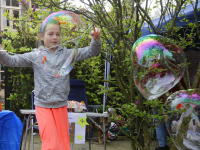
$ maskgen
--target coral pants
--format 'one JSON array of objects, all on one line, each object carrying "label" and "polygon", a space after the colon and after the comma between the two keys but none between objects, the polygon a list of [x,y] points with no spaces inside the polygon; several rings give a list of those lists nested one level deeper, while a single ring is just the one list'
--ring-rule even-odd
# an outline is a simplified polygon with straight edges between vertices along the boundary
[{"label": "coral pants", "polygon": [[68,114],[67,110],[67,106],[66,106],[59,108],[45,108],[36,106],[36,116],[39,128],[39,131],[42,143],[42,149],[40,150],[70,150],[70,146],[69,129]]}]

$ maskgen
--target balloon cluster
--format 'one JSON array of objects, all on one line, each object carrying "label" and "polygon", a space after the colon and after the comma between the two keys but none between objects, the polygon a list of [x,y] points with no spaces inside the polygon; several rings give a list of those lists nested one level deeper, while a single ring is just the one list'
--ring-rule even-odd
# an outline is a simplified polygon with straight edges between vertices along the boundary
[{"label": "balloon cluster", "polygon": [[[159,35],[152,34],[145,36],[138,39],[134,44],[132,48],[131,55],[132,64],[133,68],[133,78],[136,86],[145,99],[152,100],[159,97],[174,87],[180,80],[183,76],[185,70],[186,62],[185,56],[183,52],[180,47],[175,44],[171,39]],[[174,93],[168,97],[166,102],[168,107],[164,113],[165,117],[166,124],[171,138],[174,144],[177,148],[182,150],[187,149],[200,150],[200,89],[190,89],[188,90],[184,90],[178,91]],[[168,114],[167,111],[171,111],[173,113]]]}]

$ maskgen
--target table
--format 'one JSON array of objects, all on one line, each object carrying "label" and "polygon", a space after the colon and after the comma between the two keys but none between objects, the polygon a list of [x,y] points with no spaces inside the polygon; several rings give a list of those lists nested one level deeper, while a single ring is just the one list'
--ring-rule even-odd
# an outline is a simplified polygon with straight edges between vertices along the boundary
[{"label": "table", "polygon": [[[103,131],[103,136],[104,134],[103,138],[104,144],[104,150],[106,150],[106,146],[105,133],[105,118],[110,116],[109,115],[108,113],[102,113],[88,112],[84,112],[84,114],[86,114],[89,119],[98,127]],[[33,124],[33,119],[32,115],[35,115],[35,110],[20,109],[20,113],[24,115],[28,115],[26,127],[25,133],[24,148],[24,149],[26,148],[26,144],[27,134],[28,130],[32,128]],[[102,117],[103,119],[103,128],[92,119],[92,117]],[[91,144],[89,139],[89,150],[91,150]],[[33,139],[32,141],[32,150],[33,150]],[[73,150],[73,149],[74,148],[70,149]]]},{"label": "table", "polygon": [[19,118],[18,118],[14,112],[6,110],[2,110],[4,111],[0,112],[0,150],[19,150],[20,146],[21,137],[23,130],[23,124]]}]

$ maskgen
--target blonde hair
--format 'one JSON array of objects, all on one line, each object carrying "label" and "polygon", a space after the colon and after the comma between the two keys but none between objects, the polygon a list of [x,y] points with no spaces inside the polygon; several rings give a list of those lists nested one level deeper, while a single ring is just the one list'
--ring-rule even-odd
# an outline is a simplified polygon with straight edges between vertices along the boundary
[{"label": "blonde hair", "polygon": [[[44,35],[45,33],[45,31],[48,25],[55,24],[60,26],[60,22],[52,18],[49,22],[46,23],[42,32],[39,33]],[[41,41],[41,45],[44,46],[44,41],[43,40],[39,40]],[[61,26],[60,29],[61,31]]]}]

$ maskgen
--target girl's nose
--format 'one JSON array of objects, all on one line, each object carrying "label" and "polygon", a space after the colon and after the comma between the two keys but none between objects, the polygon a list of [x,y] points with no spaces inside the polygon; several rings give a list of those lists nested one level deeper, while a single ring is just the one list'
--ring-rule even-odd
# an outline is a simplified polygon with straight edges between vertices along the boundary
[{"label": "girl's nose", "polygon": [[57,39],[57,35],[55,34],[53,38],[56,39]]}]

